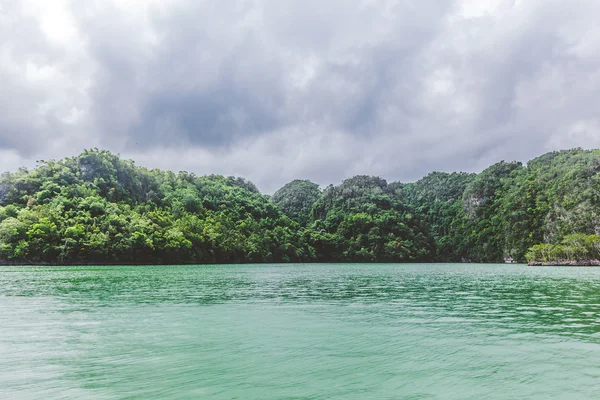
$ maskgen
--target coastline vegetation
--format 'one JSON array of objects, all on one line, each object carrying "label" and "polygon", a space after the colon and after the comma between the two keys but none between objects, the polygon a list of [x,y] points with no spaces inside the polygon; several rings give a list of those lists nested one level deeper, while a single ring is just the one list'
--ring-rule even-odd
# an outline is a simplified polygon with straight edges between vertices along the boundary
[{"label": "coastline vegetation", "polygon": [[530,265],[600,265],[600,235],[594,234],[590,235],[580,234],[571,234],[566,236],[560,243],[556,244],[545,243],[532,246],[525,255]]},{"label": "coastline vegetation", "polygon": [[242,178],[215,175],[199,176],[183,171],[178,173],[144,168],[107,151],[90,149],[75,157],[40,162],[34,170],[23,169],[0,175],[0,263],[117,264],[123,263],[146,264],[276,262],[500,262],[508,258],[521,262],[540,263],[568,263],[600,259],[600,150],[575,149],[549,153],[526,163],[500,161],[478,174],[434,172],[414,183],[389,182],[379,177],[359,175],[322,189],[311,181],[295,180],[285,185],[272,196],[262,195],[254,184]]}]

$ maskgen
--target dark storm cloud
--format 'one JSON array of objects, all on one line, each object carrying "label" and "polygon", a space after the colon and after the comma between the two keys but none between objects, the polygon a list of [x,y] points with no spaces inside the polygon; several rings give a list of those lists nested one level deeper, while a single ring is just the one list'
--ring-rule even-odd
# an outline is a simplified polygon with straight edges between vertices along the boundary
[{"label": "dark storm cloud", "polygon": [[592,0],[512,1],[493,0],[405,1],[227,0],[218,2],[179,0],[109,0],[101,2],[22,0],[0,0],[0,53],[0,152],[2,169],[12,169],[35,158],[61,157],[78,153],[84,147],[101,146],[136,159],[139,164],[202,173],[238,174],[254,180],[263,190],[272,191],[293,178],[309,178],[326,185],[357,173],[381,174],[389,180],[414,180],[432,170],[479,170],[500,159],[527,159],[549,150],[573,146],[600,147],[600,125],[596,99],[600,86],[600,31],[595,20],[600,4]]},{"label": "dark storm cloud", "polygon": [[255,135],[278,128],[281,123],[277,118],[275,111],[267,105],[261,104],[253,98],[252,94],[246,93],[235,87],[224,86],[209,92],[191,93],[162,93],[143,105],[141,112],[141,122],[133,126],[130,139],[137,141],[145,146],[163,146],[165,141],[165,133],[169,134],[169,139],[201,146],[212,147],[229,143],[237,137]]},{"label": "dark storm cloud", "polygon": [[[361,10],[349,8],[346,3],[291,2],[273,7],[243,1],[217,7],[198,3],[177,3],[171,8],[148,18],[147,26],[159,36],[160,44],[144,54],[140,42],[115,40],[115,28],[125,38],[130,35],[127,23],[111,16],[111,35],[107,41],[104,29],[92,26],[103,19],[90,20],[90,42],[96,49],[97,60],[106,72],[95,94],[99,124],[107,123],[107,131],[120,131],[113,126],[120,112],[114,109],[123,101],[137,103],[135,119],[127,124],[128,143],[146,147],[164,146],[165,142],[210,147],[234,144],[236,140],[298,125],[307,120],[332,123],[350,134],[376,133],[378,112],[382,99],[399,80],[409,81],[414,74],[411,56],[435,36],[448,2],[427,2],[401,10],[397,4],[388,11],[398,13],[387,28],[390,32],[376,43],[369,43],[369,32],[360,32]],[[319,69],[305,89],[299,91],[290,80],[290,73],[307,58],[318,59]],[[371,6],[366,8],[372,21],[365,28],[380,24],[378,17],[383,10]],[[341,17],[348,19],[339,31],[332,22]],[[120,88],[114,93],[104,88]],[[135,101],[129,97],[137,93]]]}]

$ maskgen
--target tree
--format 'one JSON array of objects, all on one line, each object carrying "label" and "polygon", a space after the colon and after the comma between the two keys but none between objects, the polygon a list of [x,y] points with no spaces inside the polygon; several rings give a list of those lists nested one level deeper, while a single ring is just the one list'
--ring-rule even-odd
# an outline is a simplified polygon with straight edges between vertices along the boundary
[{"label": "tree", "polygon": [[284,214],[304,226],[306,225],[310,217],[310,213],[313,206],[319,198],[321,193],[318,185],[307,180],[295,180],[285,185],[277,191],[271,198],[271,202],[280,208]]}]

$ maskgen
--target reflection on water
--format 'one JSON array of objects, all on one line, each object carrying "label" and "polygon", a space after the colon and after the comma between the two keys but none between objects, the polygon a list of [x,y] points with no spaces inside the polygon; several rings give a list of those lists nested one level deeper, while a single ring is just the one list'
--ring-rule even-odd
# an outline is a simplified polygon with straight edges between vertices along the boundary
[{"label": "reflection on water", "polygon": [[291,265],[102,267],[0,267],[0,397],[5,398],[334,398],[590,398],[600,391],[600,268],[532,268],[516,265],[480,265],[446,264],[435,265],[315,264]]}]

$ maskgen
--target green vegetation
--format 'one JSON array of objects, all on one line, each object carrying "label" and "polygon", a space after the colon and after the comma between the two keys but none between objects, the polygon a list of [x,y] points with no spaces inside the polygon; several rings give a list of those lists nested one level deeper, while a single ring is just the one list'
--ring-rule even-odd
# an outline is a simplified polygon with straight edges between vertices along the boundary
[{"label": "green vegetation", "polygon": [[540,244],[532,246],[525,255],[529,262],[538,262],[547,263],[558,262],[600,260],[600,236],[595,234],[589,235],[575,233],[568,235],[558,244]]},{"label": "green vegetation", "polygon": [[358,176],[345,180],[340,186],[329,186],[312,208],[311,217],[312,222],[309,228],[311,243],[319,260],[328,261],[392,262],[397,260],[408,261],[425,261],[434,259],[435,242],[429,233],[427,225],[413,210],[400,201],[394,192],[394,187],[381,178],[366,176]]},{"label": "green vegetation", "polygon": [[0,181],[0,243],[0,258],[4,261],[36,263],[40,262],[75,263],[182,263],[308,261],[314,258],[308,245],[308,238],[295,222],[288,218],[250,183],[244,180],[219,176],[198,177],[185,172],[175,173],[141,168],[106,151],[90,150],[77,157],[58,161],[43,162],[32,172],[22,169],[13,174],[3,174]]},{"label": "green vegetation", "polygon": [[576,149],[546,154],[527,163],[500,162],[477,174],[433,172],[415,183],[404,184],[370,176],[357,176],[322,191],[311,181],[294,180],[269,197],[261,194],[253,183],[240,178],[213,175],[200,177],[186,172],[175,173],[143,168],[112,153],[94,149],[61,161],[41,161],[35,170],[22,169],[0,176],[0,263],[207,263],[332,261],[351,262],[455,261],[498,262],[509,256],[518,261],[533,260],[544,261],[599,258],[600,232],[600,150]]},{"label": "green vegetation", "polygon": [[320,197],[321,193],[318,185],[307,180],[295,180],[285,185],[274,194],[271,199],[272,203],[279,207],[285,215],[304,226],[309,222],[309,217],[312,207]]}]

